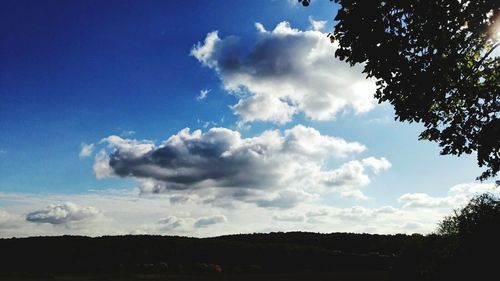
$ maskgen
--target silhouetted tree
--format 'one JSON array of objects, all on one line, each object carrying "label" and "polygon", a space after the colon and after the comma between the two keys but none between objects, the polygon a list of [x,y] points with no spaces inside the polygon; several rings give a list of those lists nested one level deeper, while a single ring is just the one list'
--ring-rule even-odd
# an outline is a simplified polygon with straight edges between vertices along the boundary
[{"label": "silhouetted tree", "polygon": [[[442,147],[441,154],[453,154],[458,155],[477,152],[478,166],[488,168],[477,178],[481,180],[496,176],[500,168],[500,58],[491,55],[499,44],[497,34],[499,28],[500,0],[386,0],[382,1],[350,0],[334,0],[341,6],[335,19],[338,22],[333,33],[329,35],[331,40],[339,45],[334,56],[353,65],[359,63],[363,64],[366,75],[377,79],[377,88],[375,96],[380,102],[388,102],[394,106],[397,120],[423,123],[426,128],[420,135],[420,139],[435,141]],[[307,6],[311,1],[302,0],[302,4]]]},{"label": "silhouetted tree", "polygon": [[497,197],[489,193],[485,193],[471,199],[469,203],[462,209],[458,211],[455,211],[453,216],[446,217],[440,224],[438,229],[438,233],[448,235],[456,235],[465,240],[474,240],[479,239],[484,240],[485,237],[495,236],[500,238],[500,198]]},{"label": "silhouetted tree", "polygon": [[494,271],[496,260],[491,258],[494,255],[500,250],[498,243],[498,237],[500,237],[500,198],[488,193],[474,197],[463,209],[454,212],[454,215],[445,218],[440,224],[438,229],[438,233],[452,237],[453,247],[455,248],[451,251],[450,258],[449,271],[455,274],[457,279],[464,280],[483,280],[478,277],[483,277],[491,275]]}]

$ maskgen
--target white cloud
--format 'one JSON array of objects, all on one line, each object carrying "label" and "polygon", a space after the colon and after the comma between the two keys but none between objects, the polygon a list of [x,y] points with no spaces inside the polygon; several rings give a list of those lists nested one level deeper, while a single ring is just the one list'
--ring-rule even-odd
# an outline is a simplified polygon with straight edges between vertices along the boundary
[{"label": "white cloud", "polygon": [[81,145],[81,149],[79,155],[80,158],[84,158],[89,157],[92,155],[94,149],[94,145],[93,143],[89,144],[82,143]]},{"label": "white cloud", "polygon": [[2,210],[0,210],[0,230],[4,231],[4,230],[8,229],[12,229],[17,228],[21,225],[21,221],[19,217],[11,214]]},{"label": "white cloud", "polygon": [[376,215],[374,211],[368,208],[363,207],[359,206],[354,206],[354,207],[343,209],[338,215],[342,220],[355,221],[360,221],[367,220],[372,218]]},{"label": "white cloud", "polygon": [[498,193],[500,192],[500,188],[497,188],[494,183],[483,183],[474,182],[470,183],[465,183],[456,185],[450,188],[450,193],[458,195],[459,194],[465,194],[472,195],[479,194],[487,192],[494,193]]},{"label": "white cloud", "polygon": [[300,222],[304,221],[305,217],[303,215],[299,214],[285,214],[281,215],[275,215],[271,218],[276,221],[291,222]]},{"label": "white cloud", "polygon": [[408,193],[399,197],[399,202],[403,203],[405,208],[409,208],[414,207],[416,208],[421,207],[427,208],[431,207],[431,208],[435,207],[436,208],[443,207],[447,208],[459,205],[467,202],[467,198],[465,196],[455,197],[456,196],[450,197],[451,196],[445,197],[433,197],[427,194],[423,193]]},{"label": "white cloud", "polygon": [[262,24],[257,23],[256,28],[258,32],[256,41],[249,45],[240,41],[238,37],[232,36],[221,38],[217,31],[209,33],[203,43],[199,43],[192,48],[191,53],[200,63],[212,69],[219,75],[225,89],[237,97],[238,101],[232,108],[236,114],[240,116],[243,122],[259,121],[269,121],[277,123],[289,123],[295,114],[302,113],[314,120],[332,120],[341,111],[353,111],[358,114],[369,111],[375,106],[373,95],[375,88],[374,81],[365,79],[361,66],[350,67],[347,63],[334,59],[335,45],[331,44],[325,33],[319,31],[325,24],[311,19],[311,23],[316,30],[301,31],[290,27],[289,23],[281,22],[271,31],[267,31]]},{"label": "white cloud", "polygon": [[354,206],[350,208],[345,208],[340,211],[338,215],[341,219],[346,220],[354,220],[358,221],[365,220],[372,220],[383,217],[388,216],[399,215],[401,211],[391,206],[384,206],[377,208],[369,208],[361,206]]},{"label": "white cloud", "polygon": [[[262,208],[257,205],[234,199],[235,197],[219,198],[221,204],[227,202],[232,203],[232,208],[206,203],[206,197],[194,191],[188,194],[189,199],[183,202],[173,202],[169,199],[179,195],[186,195],[182,190],[172,194],[144,195],[138,196],[139,190],[107,190],[85,194],[63,195],[64,194],[44,195],[0,192],[0,204],[3,212],[0,211],[0,237],[14,237],[48,235],[121,235],[133,233],[173,235],[185,235],[197,237],[217,236],[226,234],[281,231],[344,232],[395,233],[428,233],[435,230],[439,221],[452,212],[452,208],[401,208],[389,206],[371,207],[361,205],[352,207],[340,208],[317,198],[313,200],[305,200],[289,209],[277,208]],[[72,202],[78,206],[92,206],[103,215],[95,219],[82,221],[74,221],[70,227],[58,227],[50,223],[32,223],[25,220],[26,215],[35,210],[44,210],[53,202]],[[2,223],[9,220],[8,224]]]},{"label": "white cloud", "polygon": [[314,20],[312,16],[309,16],[309,21],[311,26],[310,30],[311,29],[314,31],[321,31],[326,25],[327,21],[319,20]]},{"label": "white cloud", "polygon": [[82,207],[70,202],[59,204],[52,204],[43,209],[38,210],[31,212],[26,215],[26,220],[30,222],[37,223],[46,223],[54,225],[62,225],[70,227],[73,227],[80,223],[92,221],[98,217],[100,213],[96,208],[92,207]]},{"label": "white cloud", "polygon": [[202,89],[199,94],[196,98],[197,101],[201,101],[207,98],[208,94],[211,90],[209,89]]},{"label": "white cloud", "polygon": [[340,192],[340,197],[343,198],[349,198],[359,200],[365,200],[369,199],[364,193],[359,190],[355,189],[357,190],[344,190]]},{"label": "white cloud", "polygon": [[377,209],[376,208],[376,212],[380,214],[393,214],[398,212],[398,209],[395,208],[391,206],[383,206]]},{"label": "white cloud", "polygon": [[317,217],[322,217],[327,216],[329,215],[328,211],[324,209],[319,209],[321,210],[316,210],[308,211],[306,214],[306,215],[308,218]]},{"label": "white cloud", "polygon": [[381,171],[389,169],[391,166],[390,162],[386,159],[382,157],[382,158],[369,157],[361,160],[355,160],[347,162],[337,169],[331,171],[323,172],[321,175],[324,184],[335,189],[339,193],[342,198],[350,198],[360,200],[365,200],[369,198],[359,189],[368,185],[371,181],[366,169],[371,170],[372,173],[377,174]]},{"label": "white cloud", "polygon": [[392,166],[390,162],[386,159],[383,157],[381,158],[369,157],[362,160],[362,164],[366,167],[367,167],[371,168],[373,172],[377,174],[381,171],[387,170],[388,169]]},{"label": "white cloud", "polygon": [[[192,132],[187,128],[170,137],[158,146],[149,141],[128,140],[113,136],[103,139],[110,149],[109,153],[99,152],[94,165],[94,171],[98,179],[112,176],[133,177],[141,182],[140,191],[144,194],[152,193],[157,194],[177,192],[193,192],[211,202],[229,206],[234,199],[267,208],[291,208],[305,200],[313,200],[319,193],[335,192],[342,193],[343,197],[365,198],[359,189],[370,182],[370,173],[375,174],[390,167],[390,163],[384,158],[376,158],[372,157],[348,162],[335,169],[331,169],[327,164],[329,159],[341,159],[364,151],[366,147],[356,142],[349,142],[341,138],[324,135],[312,128],[298,125],[283,132],[276,130],[265,131],[258,136],[243,138],[239,132],[223,128],[213,128],[205,132],[198,130]],[[180,197],[171,200],[181,202],[184,198]]]},{"label": "white cloud", "polygon": [[96,154],[94,163],[93,168],[94,173],[97,179],[102,179],[110,177],[113,175],[113,171],[109,165],[109,157],[104,150],[101,150],[100,152]]},{"label": "white cloud", "polygon": [[448,196],[436,197],[423,193],[407,193],[399,197],[399,202],[403,203],[403,207],[408,208],[459,208],[463,206],[475,195],[486,192],[490,192],[499,195],[500,191],[497,187],[496,189],[494,183],[465,183],[456,185],[450,188]]}]

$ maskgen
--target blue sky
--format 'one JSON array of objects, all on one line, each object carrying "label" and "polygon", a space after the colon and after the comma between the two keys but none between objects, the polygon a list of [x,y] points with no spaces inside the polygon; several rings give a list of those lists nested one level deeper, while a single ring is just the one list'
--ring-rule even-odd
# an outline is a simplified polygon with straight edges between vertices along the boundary
[{"label": "blue sky", "polygon": [[[97,1],[4,1],[0,14],[0,171],[0,228],[4,228],[4,237],[74,233],[93,235],[128,233],[187,234],[202,236],[249,231],[292,230],[394,232],[430,232],[440,217],[461,204],[476,190],[489,190],[493,184],[473,182],[480,173],[473,156],[440,156],[437,144],[417,140],[422,126],[395,122],[391,106],[372,103],[370,83],[356,68],[351,69],[333,58],[335,45],[321,41],[333,27],[336,5],[328,1],[318,1],[307,8],[287,0],[261,1]],[[155,144],[146,151],[159,156],[158,161],[171,161],[161,143],[176,134],[186,145],[201,145],[213,153],[228,143],[233,156],[260,147],[268,149],[262,156],[279,162],[256,161],[241,166],[258,172],[233,171],[233,165],[207,157],[202,164],[163,166],[137,153],[142,145]],[[320,136],[310,149],[320,151],[304,160],[298,151],[284,146],[275,150],[265,132],[275,132],[272,141],[294,141],[307,146],[313,136]],[[295,183],[309,177],[326,177],[309,181],[306,186],[283,185],[271,176],[289,178]],[[340,178],[345,163],[356,164],[363,171]],[[156,168],[166,169],[161,173],[189,173],[182,180],[152,172]],[[185,155],[178,152],[174,160],[183,162],[188,157],[201,158],[195,151]],[[245,213],[273,220],[253,222],[243,218]],[[301,165],[311,168],[310,173],[294,179]],[[369,222],[370,228],[361,228],[350,216]],[[208,132],[214,126],[227,131],[212,130],[214,137],[209,139]],[[191,135],[180,136],[183,128],[191,128]],[[314,212],[324,219],[314,225]],[[248,158],[236,158],[234,163],[247,163]],[[62,220],[49,219],[56,214],[63,216]],[[353,149],[354,143],[363,145],[364,149]],[[211,223],[200,228],[199,220]],[[192,132],[198,129],[203,132],[201,137]],[[79,156],[86,144],[89,151]],[[269,172],[269,180],[259,172]],[[181,149],[172,142],[170,149]],[[206,97],[197,99],[205,89]],[[139,162],[124,161],[132,157]],[[406,223],[409,228],[397,228]]]}]

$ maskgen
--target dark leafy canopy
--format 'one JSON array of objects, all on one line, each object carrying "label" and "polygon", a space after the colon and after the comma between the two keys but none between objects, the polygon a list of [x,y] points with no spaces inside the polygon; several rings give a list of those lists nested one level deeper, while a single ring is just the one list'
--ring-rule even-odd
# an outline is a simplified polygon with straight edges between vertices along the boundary
[{"label": "dark leafy canopy", "polygon": [[379,102],[390,102],[394,107],[397,120],[422,123],[427,128],[420,134],[420,138],[438,142],[442,149],[441,153],[458,155],[477,152],[478,166],[488,168],[477,178],[483,180],[496,175],[500,167],[500,59],[491,55],[493,51],[498,45],[498,38],[494,38],[500,24],[500,0],[387,0],[383,1],[349,0],[334,0],[342,6],[335,19],[338,23],[331,37],[332,41],[339,43],[335,56],[352,64],[363,63],[366,76],[376,78],[377,90],[375,95]]},{"label": "dark leafy canopy", "polygon": [[475,238],[471,240],[479,240],[491,236],[497,239],[500,234],[500,198],[488,193],[484,193],[471,199],[467,206],[458,211],[455,211],[454,215],[446,217],[439,225],[438,232],[439,234],[450,235],[459,235],[462,239]]}]

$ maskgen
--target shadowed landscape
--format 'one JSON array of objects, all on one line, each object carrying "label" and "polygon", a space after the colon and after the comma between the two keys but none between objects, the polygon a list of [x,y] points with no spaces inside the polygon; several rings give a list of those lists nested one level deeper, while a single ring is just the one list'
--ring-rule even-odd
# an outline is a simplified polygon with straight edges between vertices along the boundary
[{"label": "shadowed landscape", "polygon": [[436,249],[447,243],[446,239],[440,236],[404,235],[379,235],[344,233],[321,234],[301,232],[236,235],[200,239],[196,238],[160,236],[112,236],[95,238],[71,236],[53,237],[40,237],[0,240],[1,255],[11,257],[2,261],[1,271],[5,280],[18,280],[33,278],[42,279],[69,280],[73,278],[99,278],[103,280],[162,280],[165,276],[169,280],[261,280],[265,277],[273,280],[303,280],[312,277],[317,280],[355,280],[388,280],[398,263],[408,251],[419,251],[424,256],[432,256],[432,252],[427,253],[424,249]]}]

